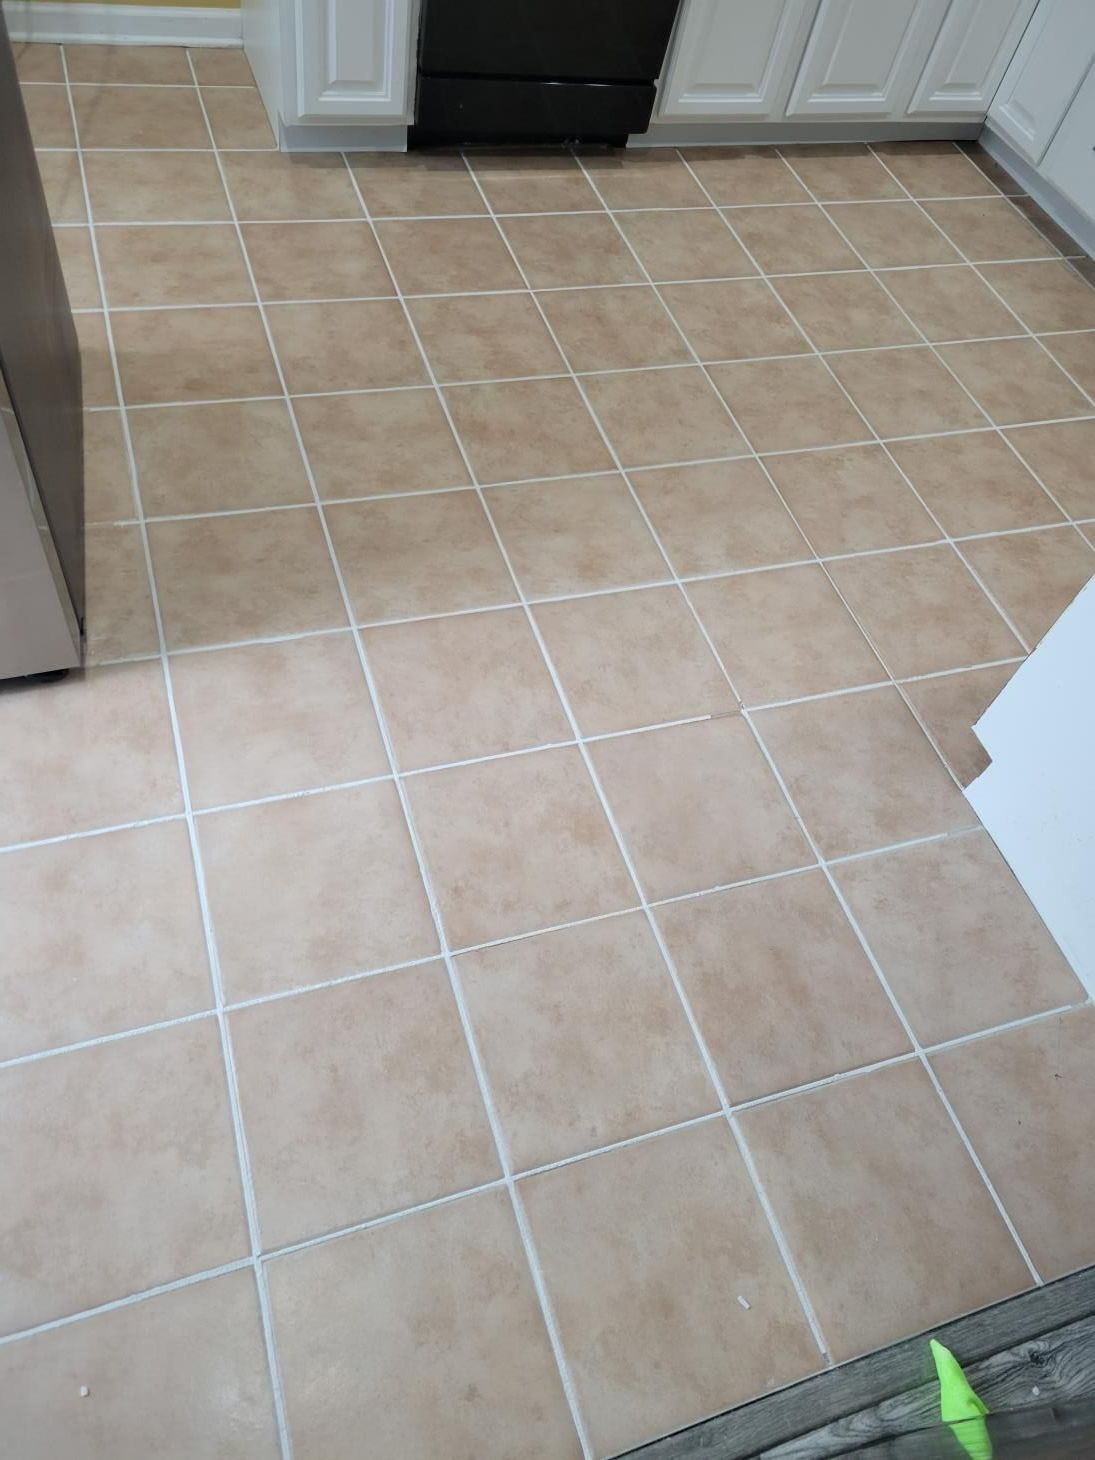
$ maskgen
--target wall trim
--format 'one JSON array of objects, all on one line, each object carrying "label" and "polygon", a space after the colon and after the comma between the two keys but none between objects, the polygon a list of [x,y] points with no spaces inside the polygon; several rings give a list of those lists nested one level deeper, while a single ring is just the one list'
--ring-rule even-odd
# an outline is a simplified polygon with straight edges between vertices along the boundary
[{"label": "wall trim", "polygon": [[991,157],[1003,167],[1045,211],[1050,217],[1075,239],[1089,255],[1095,256],[1095,221],[1071,202],[1054,184],[1049,181],[990,126],[986,126],[978,140]]},{"label": "wall trim", "polygon": [[117,4],[64,3],[60,0],[3,0],[3,12],[12,40],[77,43],[163,44],[236,47],[242,44],[241,10],[198,6],[156,6]]},{"label": "wall trim", "polygon": [[874,121],[865,118],[836,121],[812,118],[772,121],[744,119],[729,121],[712,120],[704,122],[654,121],[643,134],[632,134],[627,143],[631,147],[706,145],[900,141],[977,138],[983,122],[922,120]]}]

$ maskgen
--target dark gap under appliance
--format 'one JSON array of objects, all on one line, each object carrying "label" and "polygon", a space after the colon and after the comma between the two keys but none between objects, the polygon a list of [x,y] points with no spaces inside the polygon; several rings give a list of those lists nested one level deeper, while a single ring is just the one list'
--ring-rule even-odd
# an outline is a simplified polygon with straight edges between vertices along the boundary
[{"label": "dark gap under appliance", "polygon": [[623,144],[629,134],[647,129],[679,0],[424,0],[420,37],[416,118],[409,145],[589,142]]}]

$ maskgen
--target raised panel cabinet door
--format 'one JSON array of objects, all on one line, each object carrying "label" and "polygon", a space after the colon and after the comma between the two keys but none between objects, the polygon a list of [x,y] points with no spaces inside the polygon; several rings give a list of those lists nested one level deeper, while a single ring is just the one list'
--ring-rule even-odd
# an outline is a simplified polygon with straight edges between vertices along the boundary
[{"label": "raised panel cabinet door", "polygon": [[787,110],[789,116],[902,118],[948,7],[948,0],[822,0]]},{"label": "raised panel cabinet door", "polygon": [[293,0],[296,43],[296,121],[368,118],[391,122],[410,120],[414,94],[410,82],[413,57],[412,22],[417,22],[417,0]]},{"label": "raised panel cabinet door", "polygon": [[1044,177],[1058,188],[1071,203],[1089,218],[1095,221],[1095,66],[1082,84],[1045,155],[1041,170]]},{"label": "raised panel cabinet door", "polygon": [[910,104],[908,114],[914,116],[955,115],[983,117],[1037,5],[1037,0],[952,0]]},{"label": "raised panel cabinet door", "polygon": [[1041,161],[1095,55],[1095,0],[1041,0],[988,111],[990,125],[1035,166]]},{"label": "raised panel cabinet door", "polygon": [[781,116],[818,0],[684,0],[659,95],[658,116],[677,120],[732,116],[767,118]]}]

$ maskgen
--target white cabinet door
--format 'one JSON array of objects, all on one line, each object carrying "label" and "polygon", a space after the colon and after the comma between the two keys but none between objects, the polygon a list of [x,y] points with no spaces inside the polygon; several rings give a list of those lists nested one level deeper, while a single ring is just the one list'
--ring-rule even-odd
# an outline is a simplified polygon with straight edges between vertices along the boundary
[{"label": "white cabinet door", "polygon": [[286,119],[300,121],[367,119],[389,122],[409,120],[413,102],[410,80],[413,55],[412,24],[419,9],[415,0],[292,0],[296,55],[294,80],[296,97],[295,116]]},{"label": "white cabinet door", "polygon": [[1091,0],[1041,0],[989,110],[989,122],[1015,149],[1035,165],[1040,162],[1086,73],[1095,51],[1095,3]]},{"label": "white cabinet door", "polygon": [[768,118],[781,116],[799,58],[818,0],[684,0],[659,93],[658,117],[679,120],[732,116]]},{"label": "white cabinet door", "polygon": [[1038,0],[952,0],[908,110],[912,116],[931,116],[936,114],[984,116],[1035,8]]},{"label": "white cabinet door", "polygon": [[1041,169],[1043,176],[1057,187],[1072,204],[1095,221],[1095,67],[1087,75],[1045,155]]},{"label": "white cabinet door", "polygon": [[788,107],[788,115],[810,117],[903,117],[915,84],[939,32],[940,24],[948,7],[948,0],[822,0]]}]

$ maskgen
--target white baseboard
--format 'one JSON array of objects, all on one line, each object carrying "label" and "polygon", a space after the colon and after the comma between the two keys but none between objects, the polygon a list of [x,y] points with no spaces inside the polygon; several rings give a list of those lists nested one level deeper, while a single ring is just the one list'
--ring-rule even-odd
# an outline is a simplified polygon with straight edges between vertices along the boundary
[{"label": "white baseboard", "polygon": [[3,12],[12,40],[76,43],[167,44],[194,46],[240,46],[242,42],[241,10],[196,6],[192,7],[69,3],[54,0],[3,0]]}]

